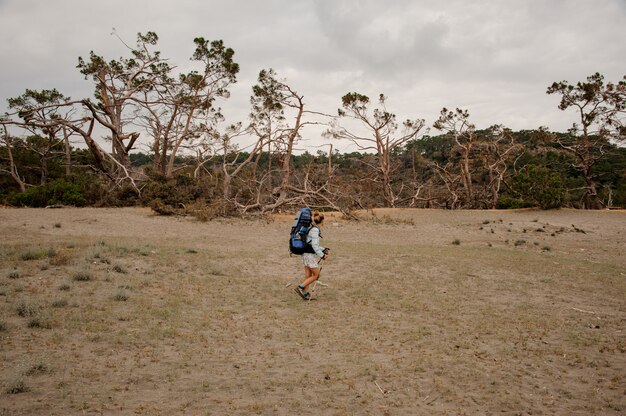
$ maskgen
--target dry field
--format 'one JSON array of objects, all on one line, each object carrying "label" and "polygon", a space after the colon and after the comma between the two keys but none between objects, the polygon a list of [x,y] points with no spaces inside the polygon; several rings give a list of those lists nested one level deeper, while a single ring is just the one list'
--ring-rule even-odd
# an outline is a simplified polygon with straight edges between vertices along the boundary
[{"label": "dry field", "polygon": [[0,415],[172,415],[295,415],[626,415],[626,211],[442,211],[424,210],[378,211],[361,222],[344,222],[337,216],[327,216],[323,244],[333,249],[324,267],[316,301],[303,301],[292,290],[302,274],[300,258],[287,255],[287,237],[292,215],[265,220],[219,220],[203,224],[190,218],[158,217],[146,209],[0,209]]}]

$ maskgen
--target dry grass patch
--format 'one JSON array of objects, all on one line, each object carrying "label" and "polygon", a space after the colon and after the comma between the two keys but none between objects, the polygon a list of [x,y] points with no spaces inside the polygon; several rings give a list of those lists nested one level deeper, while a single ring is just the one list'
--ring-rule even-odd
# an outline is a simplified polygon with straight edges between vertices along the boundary
[{"label": "dry grass patch", "polygon": [[41,310],[40,305],[30,302],[24,301],[22,300],[16,305],[15,310],[18,316],[23,317],[33,317],[37,315]]},{"label": "dry grass patch", "polygon": [[19,272],[20,271],[14,270],[10,272],[9,272],[7,276],[7,278],[12,279],[19,279],[21,276]]},{"label": "dry grass patch", "polygon": [[[21,240],[0,247],[0,267],[8,273],[18,264],[22,279],[3,279],[10,302],[0,302],[0,318],[10,329],[1,334],[3,407],[9,414],[45,414],[44,403],[59,413],[176,414],[297,414],[314,410],[321,414],[588,414],[617,415],[624,411],[623,336],[625,287],[623,254],[624,236],[617,233],[622,223],[606,212],[449,212],[425,210],[377,211],[378,221],[343,222],[323,228],[324,244],[332,248],[330,259],[323,265],[316,301],[304,302],[292,292],[303,276],[301,258],[286,255],[286,238],[293,216],[271,222],[230,219],[205,223],[189,218],[152,216],[147,210],[60,210],[47,223],[73,224],[37,236],[31,247],[57,247],[55,259],[67,251],[70,261],[39,272],[40,261],[23,262],[18,258],[28,245]],[[48,330],[25,329],[31,318],[45,318],[52,324]],[[22,302],[37,312],[20,317],[15,308]],[[67,278],[81,271],[90,276],[88,285]],[[263,247],[248,237],[250,228],[264,236]],[[28,392],[7,393],[20,379]],[[22,224],[31,211],[19,210],[14,218]],[[65,300],[59,290],[71,290],[71,300]],[[528,241],[523,249],[514,245],[520,238]],[[13,212],[5,209],[6,224]]]},{"label": "dry grass patch", "polygon": [[90,281],[92,280],[92,276],[91,272],[82,270],[84,271],[79,271],[74,273],[72,276],[72,280],[78,282],[85,282]]}]

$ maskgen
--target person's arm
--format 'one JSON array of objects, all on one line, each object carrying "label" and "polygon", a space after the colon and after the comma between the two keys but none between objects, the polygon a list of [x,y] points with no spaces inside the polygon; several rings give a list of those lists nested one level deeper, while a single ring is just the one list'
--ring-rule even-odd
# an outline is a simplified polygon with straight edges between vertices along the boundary
[{"label": "person's arm", "polygon": [[319,234],[320,234],[318,227],[314,227],[310,230],[309,235],[311,239],[311,245],[313,249],[315,252],[315,254],[322,258],[326,255],[324,252],[325,248],[321,246],[320,245],[320,238]]}]

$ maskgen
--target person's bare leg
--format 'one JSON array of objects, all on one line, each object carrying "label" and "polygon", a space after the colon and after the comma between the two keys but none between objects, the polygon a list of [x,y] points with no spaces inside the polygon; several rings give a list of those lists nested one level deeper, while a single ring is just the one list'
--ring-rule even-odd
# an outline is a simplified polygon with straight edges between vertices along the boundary
[{"label": "person's bare leg", "polygon": [[312,271],[309,267],[305,266],[304,269],[305,275],[304,280],[302,284],[302,286],[304,286],[304,282],[309,279],[312,275]]},{"label": "person's bare leg", "polygon": [[299,286],[303,293],[308,291],[308,289],[305,285],[305,282],[309,280],[311,278],[312,274],[312,269],[306,266],[304,266],[304,270],[305,276],[303,281]]},{"label": "person's bare leg", "polygon": [[309,292],[309,285],[315,281],[319,278],[320,270],[319,268],[312,268],[314,269],[309,268],[310,272],[310,276],[301,284],[305,287],[304,292]]}]

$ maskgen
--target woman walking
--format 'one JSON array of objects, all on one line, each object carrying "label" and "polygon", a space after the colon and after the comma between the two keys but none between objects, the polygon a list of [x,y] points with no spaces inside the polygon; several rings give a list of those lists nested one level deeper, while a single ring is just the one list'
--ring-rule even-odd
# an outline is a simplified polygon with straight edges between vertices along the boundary
[{"label": "woman walking", "polygon": [[303,282],[295,290],[306,300],[311,299],[311,294],[308,287],[319,278],[320,270],[319,261],[328,258],[328,250],[320,245],[321,233],[320,227],[323,226],[324,219],[324,215],[317,210],[313,212],[313,223],[307,235],[306,241],[307,245],[310,249],[303,253],[302,258],[304,266],[305,277]]}]

